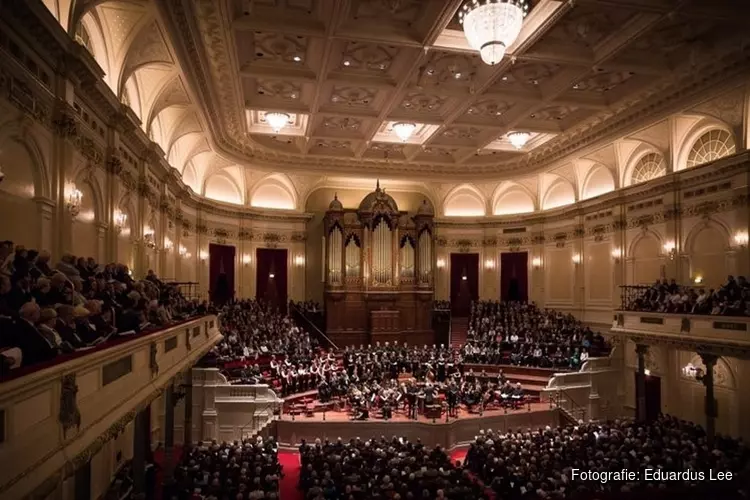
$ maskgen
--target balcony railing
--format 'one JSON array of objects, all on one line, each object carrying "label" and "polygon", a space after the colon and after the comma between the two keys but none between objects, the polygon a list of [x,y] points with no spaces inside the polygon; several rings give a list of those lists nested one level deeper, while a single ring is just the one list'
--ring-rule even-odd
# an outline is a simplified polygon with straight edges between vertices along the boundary
[{"label": "balcony railing", "polygon": [[144,333],[125,340],[108,344],[87,352],[58,357],[53,364],[39,367],[29,373],[18,373],[0,385],[0,469],[0,498],[25,498],[48,478],[61,474],[61,480],[73,473],[77,465],[87,462],[109,441],[122,432],[138,411],[150,403],[170,380],[182,371],[188,369],[222,338],[216,316],[202,316],[156,331]]},{"label": "balcony railing", "polygon": [[738,317],[707,315],[673,314],[632,311],[616,311],[614,315],[612,332],[635,336],[658,338],[675,343],[696,344],[696,343],[721,346],[725,346],[750,350],[750,317]]}]

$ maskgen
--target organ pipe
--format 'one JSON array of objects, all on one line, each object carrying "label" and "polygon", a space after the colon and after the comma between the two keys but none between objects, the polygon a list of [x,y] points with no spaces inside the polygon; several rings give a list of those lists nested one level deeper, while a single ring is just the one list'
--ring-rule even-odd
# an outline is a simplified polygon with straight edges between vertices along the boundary
[{"label": "organ pipe", "polygon": [[428,231],[423,231],[419,238],[418,244],[419,250],[419,268],[420,282],[426,284],[430,283],[430,278],[432,271],[432,255],[431,236]]},{"label": "organ pipe", "polygon": [[404,244],[400,250],[400,273],[403,278],[413,278],[415,274],[415,256],[414,247],[410,239],[406,237]]},{"label": "organ pipe", "polygon": [[360,273],[360,249],[355,238],[351,237],[347,243],[345,250],[346,254],[345,258],[346,266],[345,272],[347,278],[352,277],[359,277]]},{"label": "organ pipe", "polygon": [[329,270],[329,283],[339,285],[341,284],[342,272],[341,268],[342,262],[342,251],[343,243],[342,232],[339,227],[334,227],[330,235],[329,240],[328,264]]},{"label": "organ pipe", "polygon": [[391,281],[392,267],[391,233],[388,224],[385,219],[381,219],[376,226],[373,237],[373,267],[374,281],[379,284],[386,284]]}]

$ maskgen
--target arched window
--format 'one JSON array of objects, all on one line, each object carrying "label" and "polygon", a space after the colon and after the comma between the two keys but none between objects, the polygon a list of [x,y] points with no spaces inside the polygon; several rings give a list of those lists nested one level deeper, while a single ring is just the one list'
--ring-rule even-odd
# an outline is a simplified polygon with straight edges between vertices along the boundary
[{"label": "arched window", "polygon": [[663,156],[657,153],[649,153],[642,157],[634,167],[631,179],[631,184],[636,184],[646,182],[665,175],[666,173],[666,164]]},{"label": "arched window", "polygon": [[695,142],[688,156],[686,167],[689,168],[707,163],[732,154],[736,152],[736,146],[733,138],[729,132],[719,129],[715,129],[704,134]]}]

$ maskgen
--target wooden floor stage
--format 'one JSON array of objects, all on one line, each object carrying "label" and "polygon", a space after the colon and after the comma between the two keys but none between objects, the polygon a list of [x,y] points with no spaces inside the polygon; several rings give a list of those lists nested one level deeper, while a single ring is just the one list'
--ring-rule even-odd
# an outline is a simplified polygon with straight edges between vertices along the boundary
[{"label": "wooden floor stage", "polygon": [[334,440],[340,438],[347,440],[355,438],[367,439],[385,437],[406,437],[413,441],[420,439],[425,445],[434,446],[439,445],[447,449],[470,442],[483,428],[504,432],[510,429],[519,430],[548,426],[557,427],[561,422],[560,411],[546,403],[533,403],[517,410],[492,410],[484,412],[482,416],[470,414],[463,409],[459,414],[459,418],[450,418],[446,423],[445,416],[435,421],[421,416],[416,420],[410,420],[402,413],[394,413],[394,418],[387,421],[373,418],[363,421],[351,421],[347,412],[341,411],[317,412],[312,417],[283,415],[280,419],[272,422],[269,434],[274,435],[281,446],[297,446],[303,439],[311,444],[316,438]]}]

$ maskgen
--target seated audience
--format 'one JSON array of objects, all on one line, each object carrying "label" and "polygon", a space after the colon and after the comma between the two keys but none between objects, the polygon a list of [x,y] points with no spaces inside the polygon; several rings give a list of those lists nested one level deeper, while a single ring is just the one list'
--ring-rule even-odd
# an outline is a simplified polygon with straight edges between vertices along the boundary
[{"label": "seated audience", "polygon": [[750,284],[743,275],[736,279],[730,275],[724,285],[717,289],[709,289],[679,286],[675,281],[659,280],[649,287],[626,287],[625,291],[630,293],[624,298],[622,306],[624,310],[678,314],[697,314],[735,316],[750,316]]},{"label": "seated audience", "polygon": [[348,500],[391,499],[395,500],[418,499],[460,500],[467,499],[485,499],[489,498],[482,487],[470,477],[468,473],[452,463],[442,449],[426,447],[419,442],[411,443],[407,439],[394,437],[389,440],[383,438],[364,441],[357,438],[345,443],[340,439],[334,442],[317,440],[312,446],[302,442],[300,449],[301,466],[300,485],[307,500]]},{"label": "seated audience", "polygon": [[151,270],[147,280],[139,281],[133,280],[126,266],[118,264],[98,265],[94,259],[78,258],[67,253],[54,268],[49,266],[50,256],[48,252],[28,250],[9,241],[0,243],[0,348],[3,355],[0,369],[4,374],[13,367],[24,366],[51,360],[58,354],[95,346],[116,335],[167,325],[176,320],[207,312],[207,305],[185,300],[177,288],[159,280]]},{"label": "seated audience", "polygon": [[467,344],[463,347],[464,361],[474,363],[507,364],[553,368],[565,368],[577,370],[588,357],[607,356],[609,348],[600,334],[594,332],[571,315],[547,309],[542,310],[532,303],[488,301],[481,301],[472,303]]},{"label": "seated audience", "polygon": [[265,439],[259,437],[231,443],[222,442],[199,443],[191,449],[183,452],[182,462],[175,471],[175,487],[178,498],[246,499],[250,500],[277,499],[281,474],[281,467],[278,460],[278,447],[273,438]]},{"label": "seated audience", "polygon": [[[750,458],[749,450],[741,442],[718,436],[713,449],[707,447],[704,431],[697,425],[671,417],[663,416],[654,422],[646,423],[627,420],[599,423],[582,423],[574,427],[547,428],[530,431],[505,432],[481,431],[467,452],[465,467],[492,489],[499,499],[614,499],[739,498],[737,490],[748,485],[742,478],[721,484],[708,480],[709,470],[740,473]],[[665,473],[703,472],[707,480],[647,480],[645,469],[659,469]],[[583,472],[605,473],[622,470],[637,471],[638,475],[632,480],[587,481],[575,474]]]}]

